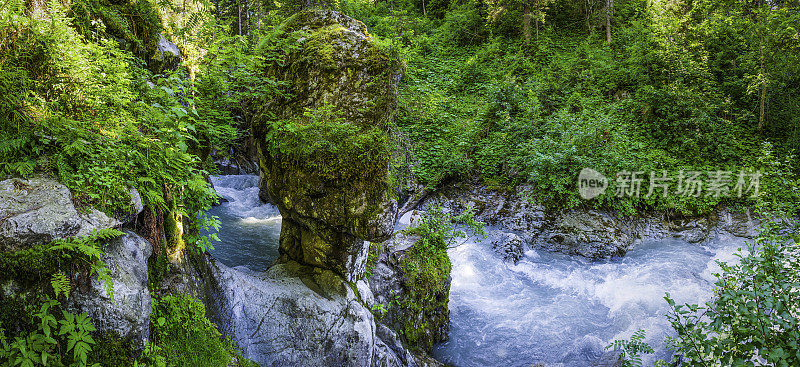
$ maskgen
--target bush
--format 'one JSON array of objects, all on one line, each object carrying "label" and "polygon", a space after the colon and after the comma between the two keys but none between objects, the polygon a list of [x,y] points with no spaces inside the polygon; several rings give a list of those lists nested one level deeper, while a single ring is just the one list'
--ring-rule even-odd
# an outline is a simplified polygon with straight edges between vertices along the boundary
[{"label": "bush", "polygon": [[667,317],[678,335],[668,341],[676,353],[675,359],[688,366],[753,366],[758,365],[791,366],[800,365],[800,321],[796,312],[800,307],[800,273],[800,230],[795,219],[779,215],[772,219],[767,219],[758,238],[748,245],[748,251],[737,255],[739,259],[738,264],[720,264],[722,270],[715,285],[715,296],[713,300],[701,306],[695,304],[677,305],[667,293],[665,298],[672,308]]}]

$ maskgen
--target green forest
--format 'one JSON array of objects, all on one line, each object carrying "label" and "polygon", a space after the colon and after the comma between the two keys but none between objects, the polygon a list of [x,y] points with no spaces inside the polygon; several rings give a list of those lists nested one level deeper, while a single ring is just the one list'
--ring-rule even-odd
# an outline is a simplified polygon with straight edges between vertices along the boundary
[{"label": "green forest", "polygon": [[[721,208],[754,208],[767,217],[795,221],[800,205],[800,5],[796,0],[287,0],[0,0],[0,179],[53,178],[68,188],[78,213],[93,208],[115,219],[131,211],[130,189],[135,187],[145,208],[135,230],[153,243],[153,255],[147,262],[151,297],[150,338],[142,351],[116,336],[97,333],[89,318],[65,306],[79,283],[71,272],[109,279],[101,244],[124,233],[113,229],[23,248],[1,243],[0,364],[14,366],[218,366],[255,364],[206,316],[206,307],[197,298],[158,290],[170,277],[170,256],[185,252],[204,253],[213,249],[220,220],[205,214],[220,200],[207,177],[221,173],[216,162],[245,154],[249,141],[270,130],[258,154],[289,157],[283,167],[317,172],[327,182],[362,182],[379,176],[397,198],[426,195],[454,182],[475,182],[502,193],[531,187],[529,200],[541,204],[548,213],[577,209],[608,210],[621,217],[654,213],[667,216],[705,216]],[[800,364],[800,338],[797,334],[797,263],[786,238],[797,240],[797,231],[788,234],[774,222],[760,235],[750,257],[729,268],[716,286],[740,285],[729,298],[719,298],[708,319],[693,319],[699,308],[673,304],[669,319],[678,334],[674,346],[683,366],[753,365],[754,352],[776,367]],[[309,65],[337,65],[339,29],[331,25],[311,32],[292,26],[309,9],[331,9],[364,23],[376,51],[364,57],[377,68],[400,70],[396,104],[386,125],[354,126],[334,107],[290,111],[297,116],[275,115],[275,106],[294,101],[299,92],[286,62],[298,58]],[[420,252],[423,267],[440,283],[451,271],[446,255],[450,220],[437,211],[436,226],[416,231],[437,248]],[[667,190],[647,195],[651,174],[684,179],[686,174],[708,180],[725,173],[724,192]],[[607,176],[610,189],[590,201],[580,197],[578,175],[586,167]],[[631,366],[650,348],[637,336],[614,344]],[[36,296],[15,299],[8,278],[37,290]],[[642,191],[625,190],[624,172],[640,174]],[[0,202],[0,224],[13,215]],[[380,110],[388,101],[378,98],[365,104]],[[777,335],[763,328],[764,321],[785,332]],[[743,331],[760,324],[759,333]]]}]

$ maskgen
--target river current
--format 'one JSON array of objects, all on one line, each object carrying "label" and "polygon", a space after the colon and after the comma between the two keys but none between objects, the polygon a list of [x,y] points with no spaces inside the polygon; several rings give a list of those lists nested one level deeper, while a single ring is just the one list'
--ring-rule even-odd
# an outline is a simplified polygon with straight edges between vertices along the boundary
[{"label": "river current", "polygon": [[[704,244],[691,244],[674,238],[640,243],[624,257],[598,261],[532,249],[516,265],[505,261],[490,248],[491,238],[469,241],[448,251],[453,265],[450,298],[451,322],[449,340],[437,346],[433,354],[439,360],[460,367],[516,367],[542,363],[548,366],[586,366],[602,355],[607,345],[616,339],[626,339],[639,329],[647,330],[647,341],[658,353],[645,358],[645,365],[650,365],[657,358],[666,358],[668,354],[664,340],[671,330],[665,317],[668,307],[662,296],[668,291],[679,303],[703,303],[713,295],[714,273],[720,271],[716,261],[734,261],[737,249],[746,247],[742,238],[718,237]],[[244,266],[254,271],[263,271],[276,259],[281,218],[275,205],[260,203],[258,199],[258,176],[250,175],[212,176],[216,191],[228,201],[210,210],[223,221],[218,235],[223,241],[214,244],[213,256],[228,266]]]}]

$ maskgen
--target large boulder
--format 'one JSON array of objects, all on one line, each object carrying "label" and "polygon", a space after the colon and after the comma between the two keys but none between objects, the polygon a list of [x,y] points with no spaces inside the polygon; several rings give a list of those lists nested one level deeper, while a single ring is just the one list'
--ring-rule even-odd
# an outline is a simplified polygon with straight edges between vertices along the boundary
[{"label": "large boulder", "polygon": [[126,340],[132,341],[134,346],[140,349],[144,347],[149,335],[149,326],[151,307],[151,296],[147,286],[148,276],[147,260],[152,253],[152,246],[148,241],[132,232],[126,230],[123,236],[111,241],[105,249],[103,259],[109,269],[113,287],[113,298],[106,292],[105,283],[95,276],[90,280],[89,290],[75,290],[68,300],[68,307],[77,312],[85,312],[92,318],[92,322],[99,331],[113,332]]},{"label": "large boulder", "polygon": [[535,246],[553,251],[593,258],[604,258],[614,256],[623,256],[630,248],[633,242],[629,235],[621,229],[620,220],[609,213],[591,210],[576,210],[558,213],[552,225],[547,227],[534,241]]},{"label": "large boulder", "polygon": [[400,62],[375,44],[363,23],[331,10],[306,10],[294,15],[281,26],[284,36],[300,44],[300,49],[287,55],[285,62],[272,67],[267,74],[291,83],[290,97],[269,100],[253,121],[253,133],[263,179],[263,189],[278,207],[283,217],[280,243],[281,261],[293,261],[332,270],[350,280],[358,279],[363,273],[367,250],[363,240],[384,240],[392,233],[396,211],[396,201],[392,198],[388,173],[389,151],[387,129],[397,104],[397,86],[400,76]]},{"label": "large boulder", "polygon": [[78,212],[72,201],[72,194],[67,187],[55,180],[44,176],[40,176],[27,179],[12,178],[0,181],[0,251],[15,251],[27,248],[33,245],[68,237],[86,235],[95,230],[115,227],[121,224],[117,219],[111,218],[96,209],[91,208]]},{"label": "large boulder", "polygon": [[[298,264],[294,261],[273,266],[265,273],[253,273],[246,269],[227,267],[206,256],[202,263],[204,278],[207,282],[204,297],[222,331],[231,337],[248,357],[262,366],[399,366],[414,366],[414,361],[396,340],[391,338],[392,333],[377,329],[371,311],[363,305],[357,288],[332,271]],[[389,339],[388,345],[381,337]]]},{"label": "large boulder", "polygon": [[158,65],[158,69],[162,72],[175,70],[180,66],[182,59],[182,55],[178,46],[166,39],[164,35],[160,35],[155,56],[155,61]]},{"label": "large boulder", "polygon": [[[72,194],[66,186],[48,177],[38,176],[27,179],[12,178],[0,181],[0,256],[10,253],[19,254],[38,245],[45,245],[54,240],[70,237],[87,235],[95,231],[119,226],[142,210],[141,198],[134,188],[130,190],[131,199],[130,212],[120,214],[120,221],[92,208],[76,209],[72,199]],[[113,332],[142,349],[149,335],[150,294],[147,285],[148,272],[147,260],[152,251],[150,243],[132,232],[126,231],[124,235],[111,241],[104,249],[103,261],[107,264],[113,286],[114,299],[106,291],[104,282],[97,279],[96,275],[88,280],[88,286],[82,283],[68,297],[67,307],[75,312],[86,312],[98,330]],[[16,300],[31,300],[30,294],[38,294],[45,285],[34,279],[6,278],[0,273],[0,279],[6,288],[0,298],[4,297],[12,303]]]}]

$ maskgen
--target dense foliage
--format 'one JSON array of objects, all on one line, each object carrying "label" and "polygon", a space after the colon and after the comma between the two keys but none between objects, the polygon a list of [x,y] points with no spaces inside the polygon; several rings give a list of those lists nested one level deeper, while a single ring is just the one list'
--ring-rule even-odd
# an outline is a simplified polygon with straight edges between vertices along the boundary
[{"label": "dense foliage", "polygon": [[[493,1],[465,0],[449,2],[402,1],[376,2],[354,0],[341,2],[339,8],[368,24],[370,31],[399,45],[408,67],[402,88],[398,126],[415,144],[415,173],[420,181],[432,187],[450,178],[479,176],[491,187],[503,188],[529,182],[538,188],[535,199],[555,208],[589,205],[618,208],[627,213],[652,208],[688,214],[706,213],[721,202],[753,203],[750,197],[685,196],[672,192],[667,196],[614,197],[614,177],[620,171],[667,171],[673,176],[683,171],[785,170],[796,184],[798,169],[794,164],[793,148],[800,142],[800,111],[798,102],[800,34],[796,25],[800,20],[797,2],[785,1],[770,6],[768,2],[692,1]],[[586,166],[604,173],[611,181],[610,193],[586,203],[579,198],[576,185],[578,172]],[[789,196],[766,187],[761,193],[797,202],[797,192]],[[761,163],[767,155],[781,167]]]},{"label": "dense foliage", "polygon": [[246,367],[252,363],[241,355],[235,347],[227,338],[223,338],[216,325],[206,317],[206,309],[203,303],[199,300],[183,294],[166,296],[153,300],[153,307],[151,315],[151,339],[146,352],[142,359],[152,366],[214,366],[225,367],[230,365],[232,357],[236,357],[238,366]]},{"label": "dense foliage", "polygon": [[[0,178],[51,175],[69,188],[79,213],[93,206],[112,216],[125,217],[132,211],[131,187],[140,193],[152,221],[141,224],[151,232],[155,259],[165,260],[164,251],[203,250],[211,246],[208,238],[199,235],[200,228],[218,225],[213,218],[199,218],[218,198],[207,182],[212,152],[223,156],[240,137],[240,103],[267,96],[272,87],[261,82],[256,73],[263,59],[255,52],[258,38],[235,37],[208,18],[181,19],[185,14],[175,14],[174,6],[147,1],[26,2],[13,0],[0,5]],[[106,292],[113,298],[113,287],[101,256],[104,243],[121,232],[106,229],[92,236],[59,240],[1,254],[0,259],[3,280],[13,280],[13,296],[0,296],[0,363],[25,366],[134,365],[167,366],[229,364],[233,355],[243,367],[250,362],[217,332],[198,300],[169,296],[154,303],[153,339],[142,356],[125,340],[106,332],[97,332],[87,315],[67,313],[62,305],[76,285],[97,277],[106,284]],[[156,45],[163,32],[191,45],[184,60],[190,68],[166,69]],[[174,337],[178,329],[193,333],[195,344],[178,343]],[[199,64],[201,46],[213,52],[202,68]],[[168,241],[162,245],[160,235]]]}]

